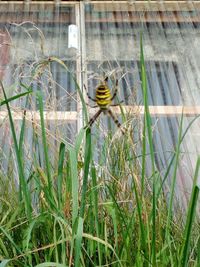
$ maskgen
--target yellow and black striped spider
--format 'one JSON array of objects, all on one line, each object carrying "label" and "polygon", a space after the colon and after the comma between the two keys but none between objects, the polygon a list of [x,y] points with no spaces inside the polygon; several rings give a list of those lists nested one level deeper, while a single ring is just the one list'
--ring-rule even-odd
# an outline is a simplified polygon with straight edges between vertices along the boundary
[{"label": "yellow and black striped spider", "polygon": [[113,113],[112,112],[110,108],[110,106],[117,106],[115,105],[111,105],[112,102],[115,97],[116,97],[118,89],[118,80],[116,80],[115,89],[112,97],[110,89],[108,86],[108,77],[106,77],[103,82],[99,83],[101,84],[97,86],[96,91],[95,98],[93,98],[89,95],[85,86],[84,84],[84,86],[87,93],[88,98],[96,103],[99,108],[99,109],[91,119],[86,127],[91,127],[98,117],[102,112],[105,114],[109,114],[118,128],[120,128],[122,133],[125,134],[125,132],[122,128],[120,123]]}]

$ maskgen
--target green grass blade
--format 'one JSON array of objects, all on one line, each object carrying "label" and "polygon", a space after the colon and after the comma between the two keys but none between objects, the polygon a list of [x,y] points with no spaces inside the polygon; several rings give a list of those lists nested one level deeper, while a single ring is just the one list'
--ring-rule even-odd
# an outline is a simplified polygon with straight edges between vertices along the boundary
[{"label": "green grass blade", "polygon": [[153,189],[152,210],[152,263],[153,267],[156,266],[156,180],[155,167],[154,150],[153,145],[152,126],[151,117],[150,115],[148,103],[147,84],[146,70],[144,58],[143,48],[142,33],[140,36],[140,54],[141,74],[142,85],[143,97],[144,106],[145,110],[145,115],[144,113],[145,118],[148,136],[149,145],[150,151],[151,162],[153,178],[153,186],[152,191]]},{"label": "green grass blade", "polygon": [[70,171],[70,177],[72,188],[72,226],[74,226],[74,224],[77,218],[78,214],[78,201],[79,189],[78,178],[78,174],[77,165],[78,165],[76,153],[75,149],[71,148],[69,150]]},{"label": "green grass blade", "polygon": [[44,121],[44,117],[43,110],[44,110],[43,105],[43,99],[41,94],[42,93],[38,91],[37,94],[38,101],[39,103],[40,119],[42,135],[42,140],[44,152],[44,156],[45,160],[46,170],[48,182],[48,189],[50,197],[51,198],[53,199],[52,187],[52,183],[51,174],[49,158],[47,142],[46,137],[45,125]]},{"label": "green grass blade", "polygon": [[190,239],[192,228],[192,227],[194,220],[196,211],[196,207],[199,193],[199,187],[195,185],[192,196],[191,197],[191,205],[188,211],[186,227],[185,228],[185,237],[183,246],[182,253],[181,261],[179,266],[182,267],[187,267],[188,265],[188,259],[189,249]]},{"label": "green grass blade", "polygon": [[61,142],[59,152],[58,169],[57,187],[57,192],[58,204],[58,208],[61,209],[62,201],[62,191],[63,175],[63,169],[65,154],[65,144]]},{"label": "green grass blade", "polygon": [[175,187],[177,172],[178,165],[180,152],[181,139],[182,133],[183,115],[183,113],[182,113],[180,125],[178,139],[178,143],[176,149],[174,169],[171,184],[170,193],[169,204],[167,220],[166,225],[166,232],[165,236],[167,240],[170,240],[170,237],[168,236],[170,228],[171,218],[172,220],[173,205],[173,201],[174,197]]},{"label": "green grass blade", "polygon": [[22,96],[26,96],[34,91],[30,90],[27,92],[21,93],[19,94],[6,99],[7,100],[0,101],[0,106],[6,105],[8,103],[19,98],[24,97]]},{"label": "green grass blade", "polygon": [[188,211],[185,228],[184,235],[184,243],[182,247],[182,251],[181,258],[180,267],[184,267],[187,266],[187,262],[189,249],[190,238],[192,226],[195,215],[195,211],[198,198],[199,191],[199,187],[197,185],[197,181],[199,172],[200,164],[200,155],[197,160],[194,177],[193,182],[193,186],[190,201],[188,207]]},{"label": "green grass blade", "polygon": [[145,182],[146,165],[146,120],[144,116],[143,124],[143,128],[142,143],[142,170],[141,185],[141,196],[143,195]]},{"label": "green grass blade", "polygon": [[35,266],[36,267],[68,267],[66,265],[57,263],[55,262],[44,262],[46,263],[42,263]]},{"label": "green grass blade", "polygon": [[[126,218],[123,213],[123,210],[122,210],[117,202],[115,195],[115,194],[109,185],[107,185],[108,191],[109,189],[109,194],[112,199],[113,203],[114,206],[119,215],[120,225],[124,225],[125,229],[129,228],[128,227],[126,220]],[[127,239],[126,238],[126,234],[125,236],[126,232],[124,231],[122,231],[123,240]],[[126,249],[128,250],[127,245],[125,242]]]},{"label": "green grass blade", "polygon": [[[198,177],[200,165],[200,155],[197,160],[195,171],[193,182],[192,195],[193,195],[195,188],[197,184]],[[189,210],[191,206],[191,205],[189,202]],[[191,201],[192,203],[192,200]]]},{"label": "green grass blade", "polygon": [[27,216],[30,220],[31,216],[31,213],[32,211],[30,194],[28,188],[27,183],[24,172],[23,167],[23,163],[21,158],[20,151],[18,146],[16,133],[15,130],[14,123],[11,112],[10,108],[6,94],[4,87],[2,82],[0,80],[0,82],[5,100],[6,102],[10,124],[12,135],[13,138],[15,151],[17,160],[19,177],[20,185],[20,191],[19,189],[20,194],[20,198],[23,197],[24,199],[25,207]]},{"label": "green grass blade", "polygon": [[[106,239],[105,237],[105,240],[103,240],[101,239],[86,233],[83,233],[83,237],[94,241],[98,242],[103,245],[105,246],[106,250],[106,252],[109,248],[112,252],[114,256],[115,254],[115,256],[117,260],[117,263],[116,261],[117,265],[115,266],[118,266],[123,267],[123,266],[120,259],[119,258],[114,249],[109,243]],[[106,266],[108,265],[104,265],[102,266]],[[105,226],[104,226],[105,228],[107,227]],[[105,232],[106,234],[106,229]],[[106,226],[106,223],[105,224]]]},{"label": "green grass blade", "polygon": [[75,147],[75,148],[77,155],[78,155],[81,145],[82,142],[84,137],[85,131],[84,129],[80,129],[80,130],[76,138]]},{"label": "green grass blade", "polygon": [[[93,210],[95,219],[95,223],[96,233],[97,237],[100,237],[100,229],[98,221],[98,194],[97,183],[96,170],[93,161],[91,170],[92,182],[92,196]],[[100,245],[101,244],[97,243],[98,254],[99,266],[103,265],[102,264],[102,254],[101,250]]]},{"label": "green grass blade", "polygon": [[[78,267],[80,263],[80,257],[81,253],[80,250],[80,246],[82,241],[83,221],[85,210],[86,200],[86,196],[88,179],[89,171],[91,156],[91,133],[89,127],[86,131],[86,142],[85,146],[84,163],[84,170],[83,181],[81,198],[80,211],[79,215],[78,224],[76,232],[75,249],[75,267]],[[74,214],[74,223],[76,218],[76,214]],[[75,150],[74,152],[74,153],[76,157]],[[74,166],[70,166],[73,168],[74,168]],[[77,208],[75,211],[76,211],[77,214]]]},{"label": "green grass blade", "polygon": [[22,252],[18,245],[15,243],[11,235],[5,230],[4,229],[4,228],[0,226],[0,231],[5,235],[12,245],[16,250],[19,254],[22,254]]},{"label": "green grass blade", "polygon": [[24,115],[23,117],[21,129],[20,133],[19,144],[19,150],[20,156],[23,162],[23,145],[24,139],[25,129],[26,115],[26,111],[24,111]]},{"label": "green grass blade", "polygon": [[75,243],[75,267],[79,267],[80,265],[80,259],[81,251],[81,247],[83,232],[83,218],[79,217],[77,231]]},{"label": "green grass blade", "polygon": [[135,182],[133,183],[134,189],[136,200],[136,206],[138,214],[139,219],[139,223],[141,238],[141,248],[144,253],[145,262],[144,263],[144,267],[147,266],[147,262],[149,259],[147,243],[147,238],[146,236],[144,224],[142,218],[142,207],[140,199],[139,200],[136,184]]},{"label": "green grass blade", "polygon": [[82,191],[81,200],[80,213],[80,217],[84,218],[85,207],[86,201],[86,197],[87,187],[89,171],[90,164],[91,158],[91,152],[92,154],[91,147],[91,132],[89,128],[86,131],[86,141],[84,157],[84,173],[83,180]]},{"label": "green grass blade", "polygon": [[79,202],[78,198],[79,192],[79,188],[78,171],[79,165],[78,158],[77,158],[84,135],[85,131],[82,129],[81,129],[76,138],[75,144],[75,148],[70,148],[69,151],[69,155],[70,163],[69,161],[70,171],[70,179],[72,187],[72,224],[74,227],[74,224],[77,218],[78,214]]},{"label": "green grass blade", "polygon": [[147,128],[148,138],[150,149],[151,162],[152,166],[152,172],[154,176],[155,174],[155,166],[154,151],[153,147],[152,130],[152,125],[151,118],[149,110],[148,102],[147,85],[146,69],[145,65],[143,49],[142,35],[141,34],[140,47],[140,55],[141,73],[141,78],[142,84],[143,98],[145,109],[146,126]]}]

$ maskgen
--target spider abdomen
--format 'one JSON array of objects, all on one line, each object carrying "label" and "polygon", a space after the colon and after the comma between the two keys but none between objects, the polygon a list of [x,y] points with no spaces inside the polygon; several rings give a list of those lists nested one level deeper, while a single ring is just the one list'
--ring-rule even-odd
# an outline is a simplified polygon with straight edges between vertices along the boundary
[{"label": "spider abdomen", "polygon": [[96,90],[96,102],[98,106],[102,109],[105,109],[109,104],[110,106],[111,100],[111,94],[110,90],[108,86],[101,84],[103,85],[99,85]]},{"label": "spider abdomen", "polygon": [[[112,112],[110,108],[112,100],[114,99],[117,93],[118,85],[118,80],[116,80],[115,89],[115,90],[112,96],[111,93],[111,92],[107,84],[108,78],[107,76],[104,80],[96,89],[95,99],[89,96],[88,92],[87,94],[89,99],[90,99],[95,102],[99,107],[99,109],[90,120],[88,124],[88,127],[91,127],[92,125],[97,119],[102,112],[105,114],[107,113],[111,117],[118,128],[120,128],[123,135],[126,132],[122,129],[121,128],[121,124]],[[85,85],[84,86],[87,92]]]}]

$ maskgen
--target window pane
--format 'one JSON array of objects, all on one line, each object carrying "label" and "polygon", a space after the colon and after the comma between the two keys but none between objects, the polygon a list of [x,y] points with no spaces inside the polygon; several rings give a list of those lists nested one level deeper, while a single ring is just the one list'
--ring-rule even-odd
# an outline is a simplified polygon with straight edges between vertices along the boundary
[{"label": "window pane", "polygon": [[[131,10],[131,5],[125,3],[121,6],[117,4],[96,4],[94,3],[85,5],[86,29],[86,57],[88,61],[96,61],[96,67],[92,70],[102,76],[104,72],[113,72],[118,78],[122,77],[126,77],[128,90],[141,92],[138,63],[140,58],[140,33],[143,32],[143,44],[147,70],[149,93],[149,100],[151,105],[199,105],[200,101],[199,92],[199,81],[198,77],[199,65],[197,58],[199,57],[199,24],[193,24],[192,18],[198,15],[199,11],[190,12],[154,11],[139,12]],[[147,11],[149,6],[146,6]],[[190,23],[188,17],[190,18]]]},{"label": "window pane", "polygon": [[[31,85],[33,89],[42,91],[44,97],[45,109],[68,111],[76,111],[76,93],[74,85],[72,81],[72,74],[76,76],[76,48],[69,47],[68,33],[70,24],[75,24],[75,10],[74,6],[63,5],[59,6],[47,4],[38,4],[26,5],[21,4],[15,5],[7,4],[7,10],[4,5],[0,8],[1,18],[0,30],[1,54],[0,66],[1,68],[1,78],[4,82],[4,85],[9,86],[13,85],[12,89],[7,89],[8,97],[24,89],[19,83]],[[16,107],[34,110],[38,109],[36,101],[34,97],[26,103],[25,99],[21,99],[12,103]],[[48,63],[48,58],[55,58],[64,61],[69,70],[67,73],[57,62]]]},{"label": "window pane", "polygon": [[[36,96],[36,91],[40,91],[43,97],[44,113],[47,141],[49,149],[49,155],[52,165],[56,164],[59,148],[61,141],[67,144],[73,144],[77,129],[77,96],[75,86],[72,75],[76,77],[77,59],[77,47],[73,47],[69,46],[69,26],[76,24],[75,17],[75,5],[59,4],[37,3],[28,4],[17,4],[9,3],[0,5],[0,78],[2,79],[6,92],[8,98],[24,91],[30,86],[34,93],[28,96],[9,102],[13,113],[13,117],[17,138],[19,139],[22,124],[23,110],[26,109],[26,118],[24,140],[24,155],[27,159],[27,168],[31,168],[33,161],[36,160],[39,165],[44,167],[44,154],[41,136],[41,129],[38,100]],[[15,178],[17,177],[17,168],[15,155],[13,145],[13,140],[5,104],[0,107],[0,171]],[[61,60],[66,65],[69,71],[68,72],[55,60]],[[0,99],[4,99],[1,89],[0,91]]]}]

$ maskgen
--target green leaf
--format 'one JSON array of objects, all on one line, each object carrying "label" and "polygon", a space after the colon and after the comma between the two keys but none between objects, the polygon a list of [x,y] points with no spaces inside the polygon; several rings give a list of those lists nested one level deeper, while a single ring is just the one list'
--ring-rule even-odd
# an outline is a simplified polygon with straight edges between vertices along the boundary
[{"label": "green leaf", "polygon": [[80,262],[81,248],[82,239],[83,231],[83,218],[79,217],[78,225],[77,230],[76,238],[75,243],[75,267],[79,267],[80,266]]},{"label": "green leaf", "polygon": [[84,171],[83,182],[82,191],[81,202],[80,213],[80,217],[84,218],[85,207],[86,199],[86,195],[88,179],[89,170],[91,157],[91,132],[89,128],[86,131],[86,142],[85,149],[84,160],[85,158],[84,165]]},{"label": "green leaf", "polygon": [[75,148],[77,155],[80,149],[80,147],[84,137],[85,131],[84,129],[80,129],[80,130],[76,138],[75,147]]},{"label": "green leaf", "polygon": [[78,198],[79,186],[78,181],[77,158],[75,149],[71,148],[70,148],[69,152],[70,170],[70,176],[72,187],[72,224],[73,226],[77,218],[78,214]]},{"label": "green leaf", "polygon": [[0,80],[0,84],[2,88],[3,94],[5,99],[8,112],[9,119],[10,123],[11,130],[14,143],[14,146],[17,160],[19,177],[20,183],[20,191],[19,189],[20,194],[20,198],[21,200],[23,196],[24,197],[25,207],[27,215],[30,220],[31,216],[32,209],[31,204],[31,199],[27,184],[23,168],[23,163],[18,145],[17,140],[17,136],[15,131],[14,122],[12,116],[12,115],[6,94],[4,87],[2,82]]},{"label": "green leaf", "polygon": [[43,104],[43,99],[41,94],[42,93],[38,91],[37,93],[37,97],[39,102],[40,120],[42,133],[42,140],[44,152],[45,163],[46,165],[46,170],[48,182],[48,189],[50,198],[53,200],[52,185],[51,174],[49,158],[47,142],[46,137],[46,133],[44,119],[43,109],[44,111]]},{"label": "green leaf", "polygon": [[192,228],[193,223],[195,216],[196,207],[199,193],[199,188],[197,185],[197,180],[199,176],[200,161],[200,157],[198,157],[193,181],[193,185],[192,192],[188,208],[187,216],[184,234],[184,241],[181,252],[181,258],[180,267],[186,267],[187,265],[189,249],[190,239]]},{"label": "green leaf", "polygon": [[[142,85],[143,99],[145,111],[144,118],[145,122],[144,125],[147,129],[148,138],[150,151],[151,162],[153,181],[153,186],[152,191],[153,189],[152,210],[152,260],[152,265],[155,266],[156,262],[156,202],[156,181],[155,162],[154,153],[153,142],[152,127],[152,123],[150,114],[149,110],[148,101],[147,80],[145,63],[144,58],[143,45],[142,34],[141,32],[140,39],[140,55],[141,75]],[[143,140],[143,149],[144,149],[143,153],[146,154],[146,149],[145,140]],[[143,156],[143,169],[144,167],[144,162],[145,158]],[[144,177],[142,177],[142,183],[144,183]],[[142,175],[144,176],[144,170]],[[145,131],[144,129],[144,133],[145,135]]]},{"label": "green leaf", "polygon": [[8,103],[12,101],[27,95],[33,92],[31,89],[30,91],[22,93],[6,99],[2,101],[0,101],[0,106],[6,105]]},{"label": "green leaf", "polygon": [[66,265],[57,263],[55,262],[44,262],[46,263],[42,263],[35,266],[36,267],[68,267]]},{"label": "green leaf", "polygon": [[61,208],[62,200],[62,190],[63,174],[63,169],[65,154],[65,144],[61,142],[59,152],[58,168],[58,172],[57,189],[58,205],[59,209]]}]

